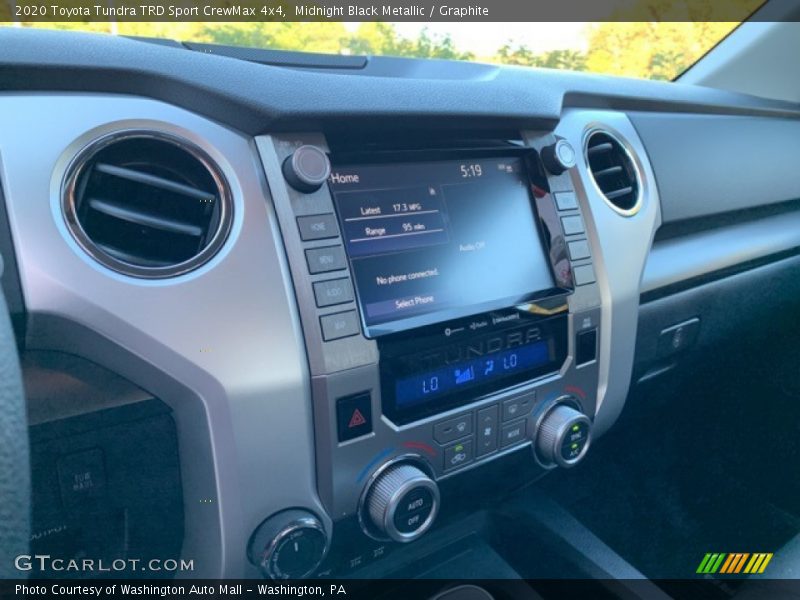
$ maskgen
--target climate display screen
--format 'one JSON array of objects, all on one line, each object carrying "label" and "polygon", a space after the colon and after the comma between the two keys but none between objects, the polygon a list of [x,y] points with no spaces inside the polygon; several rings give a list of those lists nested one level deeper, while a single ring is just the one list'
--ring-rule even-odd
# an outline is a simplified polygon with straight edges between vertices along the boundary
[{"label": "climate display screen", "polygon": [[509,309],[504,309],[408,331],[376,340],[380,351],[381,397],[384,414],[396,423],[407,423],[545,375],[558,371],[566,359],[568,326],[566,313],[549,316],[542,316],[530,311],[530,304]]},{"label": "climate display screen", "polygon": [[329,180],[351,266],[367,336],[372,337],[528,301],[534,293],[554,287],[552,276],[540,239],[522,157],[495,157],[471,160],[334,166]]},{"label": "climate display screen", "polygon": [[460,364],[414,375],[410,377],[400,378],[395,381],[395,402],[398,410],[403,410],[422,403],[426,403],[444,395],[519,373],[539,368],[551,362],[552,356],[550,344],[545,340],[499,352],[486,357],[477,358]]}]

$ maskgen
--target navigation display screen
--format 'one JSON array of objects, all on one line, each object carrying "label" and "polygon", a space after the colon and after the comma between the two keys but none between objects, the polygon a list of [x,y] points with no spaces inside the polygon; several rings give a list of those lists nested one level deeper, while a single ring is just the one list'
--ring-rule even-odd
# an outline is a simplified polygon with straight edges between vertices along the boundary
[{"label": "navigation display screen", "polygon": [[536,292],[555,286],[539,235],[522,157],[517,156],[415,163],[372,164],[334,166],[329,180],[350,262],[367,335],[372,337],[526,301]]}]

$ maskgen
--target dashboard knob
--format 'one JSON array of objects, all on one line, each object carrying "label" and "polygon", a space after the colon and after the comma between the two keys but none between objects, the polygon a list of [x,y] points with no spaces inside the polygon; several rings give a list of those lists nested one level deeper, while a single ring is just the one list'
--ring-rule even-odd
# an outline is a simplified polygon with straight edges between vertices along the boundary
[{"label": "dashboard knob", "polygon": [[554,175],[559,175],[576,165],[577,157],[575,150],[571,144],[565,139],[560,139],[553,144],[545,147],[541,150],[541,156],[545,166],[550,173]]},{"label": "dashboard knob", "polygon": [[590,444],[591,422],[587,416],[565,403],[558,403],[548,410],[540,421],[536,434],[535,451],[542,464],[546,466],[558,465],[564,467],[571,467],[578,463],[585,455]]},{"label": "dashboard knob", "polygon": [[282,171],[289,185],[300,192],[309,193],[314,192],[322,186],[330,175],[331,167],[327,154],[317,146],[303,145],[298,148],[283,162]]},{"label": "dashboard knob", "polygon": [[318,518],[308,511],[297,509],[290,509],[274,515],[262,523],[253,534],[248,549],[248,555],[251,562],[260,568],[263,575],[271,579],[299,579],[309,576],[318,568],[325,556],[328,545],[328,538],[323,525]]},{"label": "dashboard knob", "polygon": [[388,467],[376,477],[365,495],[364,518],[380,535],[398,542],[409,542],[415,540],[427,531],[433,523],[437,514],[440,500],[438,487],[434,481],[419,468],[409,463],[398,463]]}]

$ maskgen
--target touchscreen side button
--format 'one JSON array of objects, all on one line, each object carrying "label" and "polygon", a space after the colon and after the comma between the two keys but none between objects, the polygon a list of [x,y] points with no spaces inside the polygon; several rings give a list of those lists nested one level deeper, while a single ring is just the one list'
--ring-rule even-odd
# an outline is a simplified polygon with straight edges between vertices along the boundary
[{"label": "touchscreen side button", "polygon": [[571,260],[579,260],[587,258],[590,258],[591,254],[587,240],[576,240],[568,243],[568,247],[569,255]]},{"label": "touchscreen side button", "polygon": [[323,215],[303,216],[297,218],[298,227],[302,241],[308,241],[338,237],[339,233],[335,215],[331,214],[321,214]]},{"label": "touchscreen side button", "polygon": [[575,215],[571,216],[566,216],[561,218],[562,226],[565,235],[572,235],[584,233],[584,227],[582,219],[579,215]]},{"label": "touchscreen side button", "polygon": [[578,204],[576,194],[573,192],[555,192],[554,196],[558,210],[561,211],[573,210],[578,208]]},{"label": "touchscreen side button", "polygon": [[349,278],[336,279],[314,282],[313,287],[316,304],[320,308],[349,302],[353,301],[354,297],[353,287]]},{"label": "touchscreen side button", "polygon": [[312,274],[316,274],[345,269],[347,265],[344,250],[342,246],[328,246],[330,247],[314,248],[305,250],[309,271]]},{"label": "touchscreen side button", "polygon": [[348,311],[320,317],[321,328],[324,342],[351,336],[358,334],[360,330],[358,318],[355,311]]}]

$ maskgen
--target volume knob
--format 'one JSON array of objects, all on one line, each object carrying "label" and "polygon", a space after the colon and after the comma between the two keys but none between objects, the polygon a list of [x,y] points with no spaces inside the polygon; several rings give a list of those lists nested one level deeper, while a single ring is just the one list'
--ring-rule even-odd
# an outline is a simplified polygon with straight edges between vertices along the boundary
[{"label": "volume knob", "polygon": [[323,150],[315,146],[305,145],[299,147],[283,162],[282,171],[287,182],[295,189],[301,192],[308,193],[314,192],[322,186],[330,175],[331,167],[328,157]]},{"label": "volume knob", "polygon": [[439,506],[439,491],[434,481],[420,469],[408,463],[400,463],[389,467],[377,477],[367,492],[365,510],[367,520],[380,535],[399,542],[411,542],[423,534],[433,525]]},{"label": "volume knob", "polygon": [[589,448],[591,423],[587,416],[566,404],[557,404],[544,415],[537,432],[535,450],[542,463],[548,466],[559,465],[563,467],[572,467],[583,458]]},{"label": "volume knob", "polygon": [[543,148],[541,154],[542,161],[549,172],[556,176],[575,166],[577,162],[575,148],[565,139],[560,139],[553,144]]}]

